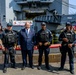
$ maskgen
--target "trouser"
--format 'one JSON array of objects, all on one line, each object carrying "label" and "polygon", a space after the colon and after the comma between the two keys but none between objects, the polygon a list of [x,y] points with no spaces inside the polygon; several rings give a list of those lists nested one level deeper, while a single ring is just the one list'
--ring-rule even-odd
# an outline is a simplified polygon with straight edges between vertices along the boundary
[{"label": "trouser", "polygon": [[38,62],[38,66],[41,66],[42,62],[42,59],[43,53],[44,51],[45,60],[45,64],[47,68],[49,65],[49,55],[50,49],[46,47],[43,46],[39,48],[39,53]]},{"label": "trouser", "polygon": [[7,68],[9,63],[9,55],[10,57],[10,61],[12,66],[15,66],[15,49],[14,51],[13,47],[9,47],[11,48],[8,48],[7,53],[4,54],[4,68]]},{"label": "trouser", "polygon": [[26,66],[27,64],[27,54],[29,58],[29,63],[30,67],[33,66],[33,50],[22,50],[22,52],[21,50],[22,54],[23,66]]},{"label": "trouser", "polygon": [[63,48],[63,50],[61,54],[62,55],[61,58],[61,67],[64,68],[64,66],[66,58],[66,54],[68,51],[69,60],[70,70],[74,70],[74,48],[70,48],[66,47],[67,48]]}]

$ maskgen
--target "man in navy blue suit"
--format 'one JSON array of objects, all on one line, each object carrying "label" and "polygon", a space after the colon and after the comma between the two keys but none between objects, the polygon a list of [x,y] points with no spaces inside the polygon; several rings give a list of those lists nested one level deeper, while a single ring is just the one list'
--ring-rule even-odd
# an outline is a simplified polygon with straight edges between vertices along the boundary
[{"label": "man in navy blue suit", "polygon": [[29,64],[30,68],[34,69],[33,64],[33,49],[35,41],[35,35],[34,30],[30,28],[31,26],[32,25],[28,22],[25,23],[25,28],[20,31],[20,36],[19,34],[20,39],[20,43],[22,55],[23,65],[22,66],[22,70],[24,70],[27,64],[27,55],[28,53],[29,60]]}]

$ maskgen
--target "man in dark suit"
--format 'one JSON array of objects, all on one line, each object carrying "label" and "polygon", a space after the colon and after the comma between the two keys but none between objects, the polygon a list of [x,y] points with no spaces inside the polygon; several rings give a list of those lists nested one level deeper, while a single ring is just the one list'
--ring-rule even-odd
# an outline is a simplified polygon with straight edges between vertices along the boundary
[{"label": "man in dark suit", "polygon": [[34,68],[33,65],[33,49],[35,41],[34,37],[35,39],[35,34],[33,29],[29,28],[31,27],[31,24],[28,22],[25,23],[25,28],[20,31],[20,36],[19,34],[20,40],[20,44],[21,48],[22,56],[23,63],[22,70],[24,70],[27,64],[27,55],[28,53],[29,61],[29,66],[33,69]]}]

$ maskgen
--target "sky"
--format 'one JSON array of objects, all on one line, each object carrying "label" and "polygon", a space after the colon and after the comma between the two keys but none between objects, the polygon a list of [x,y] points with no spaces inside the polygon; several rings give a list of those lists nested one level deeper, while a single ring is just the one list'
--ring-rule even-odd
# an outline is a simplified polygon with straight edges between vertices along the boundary
[{"label": "sky", "polygon": [[76,14],[76,0],[69,0],[69,4],[75,5],[74,8],[69,7],[69,14]]}]

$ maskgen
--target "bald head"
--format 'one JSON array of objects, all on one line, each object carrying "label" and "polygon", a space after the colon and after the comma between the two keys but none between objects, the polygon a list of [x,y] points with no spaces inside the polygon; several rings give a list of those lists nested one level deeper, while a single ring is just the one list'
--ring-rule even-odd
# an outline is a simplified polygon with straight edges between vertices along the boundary
[{"label": "bald head", "polygon": [[26,22],[25,24],[25,28],[28,29],[29,29],[31,25],[30,22]]}]

